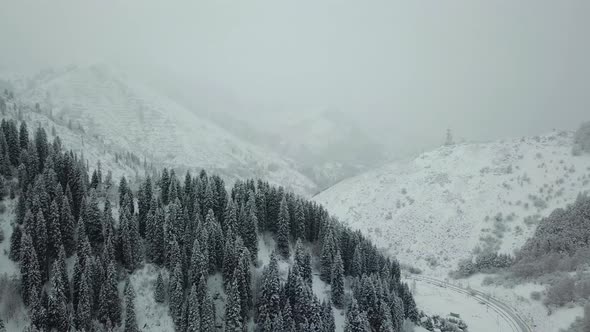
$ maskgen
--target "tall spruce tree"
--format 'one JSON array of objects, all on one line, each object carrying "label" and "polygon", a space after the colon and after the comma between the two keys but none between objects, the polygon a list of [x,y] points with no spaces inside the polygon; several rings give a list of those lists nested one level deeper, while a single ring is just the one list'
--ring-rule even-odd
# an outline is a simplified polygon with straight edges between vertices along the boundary
[{"label": "tall spruce tree", "polygon": [[166,299],[166,289],[163,278],[161,272],[159,272],[158,275],[156,282],[154,294],[155,298],[155,301],[159,303],[164,303]]},{"label": "tall spruce tree", "polygon": [[125,301],[126,305],[125,316],[125,323],[124,332],[138,332],[140,331],[137,323],[135,311],[135,292],[133,286],[129,282],[125,292]]},{"label": "tall spruce tree", "polygon": [[341,308],[344,303],[344,270],[343,263],[341,258],[340,251],[337,251],[334,260],[332,267],[331,284],[331,299],[336,307]]},{"label": "tall spruce tree", "polygon": [[227,287],[226,309],[225,312],[225,326],[224,331],[242,332],[242,325],[241,308],[239,291],[238,291],[236,279],[238,277],[236,272],[234,273],[234,277],[229,283]]},{"label": "tall spruce tree", "polygon": [[290,220],[288,208],[288,205],[284,197],[280,204],[280,210],[278,218],[278,228],[276,238],[277,246],[277,250],[281,257],[285,259],[289,259],[289,241],[290,237],[289,232],[290,224]]}]

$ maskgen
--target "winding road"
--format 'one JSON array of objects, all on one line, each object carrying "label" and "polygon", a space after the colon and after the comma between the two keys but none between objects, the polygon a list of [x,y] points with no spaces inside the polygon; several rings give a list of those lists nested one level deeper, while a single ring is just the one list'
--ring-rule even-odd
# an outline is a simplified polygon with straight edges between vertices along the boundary
[{"label": "winding road", "polygon": [[480,291],[472,289],[466,289],[441,280],[429,277],[417,275],[407,275],[406,278],[412,280],[428,283],[437,286],[446,288],[455,292],[467,295],[475,299],[481,303],[485,303],[489,308],[493,310],[503,319],[507,322],[514,332],[533,332],[533,330],[521,316],[517,314],[515,310],[508,305]]}]

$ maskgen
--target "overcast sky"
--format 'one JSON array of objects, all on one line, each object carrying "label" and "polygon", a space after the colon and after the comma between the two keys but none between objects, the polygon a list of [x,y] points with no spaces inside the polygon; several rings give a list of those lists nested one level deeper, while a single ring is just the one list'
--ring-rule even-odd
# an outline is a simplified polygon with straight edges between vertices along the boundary
[{"label": "overcast sky", "polygon": [[216,0],[206,1],[3,1],[0,13],[0,67],[6,70],[76,63],[108,62],[140,68],[156,77],[176,78],[190,89],[208,90],[231,101],[233,111],[260,109],[297,110],[338,109],[359,117],[364,128],[379,133],[388,133],[391,140],[403,145],[409,142],[430,143],[443,138],[445,127],[452,127],[457,135],[476,140],[539,133],[552,128],[573,128],[583,119],[590,120],[590,0],[508,0],[478,1],[474,0],[340,1],[303,0],[235,1]]}]

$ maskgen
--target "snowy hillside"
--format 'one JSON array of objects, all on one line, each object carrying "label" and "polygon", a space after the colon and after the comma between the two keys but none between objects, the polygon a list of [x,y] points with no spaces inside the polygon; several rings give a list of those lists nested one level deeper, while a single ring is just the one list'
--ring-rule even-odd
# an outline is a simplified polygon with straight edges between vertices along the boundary
[{"label": "snowy hillside", "polygon": [[129,151],[121,149],[112,149],[105,144],[104,141],[93,136],[88,135],[77,128],[70,128],[63,122],[49,116],[43,111],[35,110],[31,103],[22,102],[22,101],[9,100],[6,102],[7,108],[5,113],[1,115],[1,118],[7,120],[26,121],[29,127],[29,132],[32,136],[38,127],[44,128],[50,140],[52,140],[58,135],[65,150],[71,150],[82,156],[87,162],[90,170],[95,169],[100,161],[101,167],[105,174],[110,171],[113,179],[119,179],[122,175],[132,179],[138,176],[143,176],[146,171],[142,160],[133,161],[124,157]]},{"label": "snowy hillside", "polygon": [[28,81],[17,94],[20,99],[49,106],[54,117],[71,121],[73,126],[80,125],[89,136],[99,139],[112,150],[122,149],[144,157],[156,164],[161,164],[180,169],[189,168],[203,168],[217,172],[229,179],[252,177],[263,177],[274,183],[279,183],[301,193],[308,193],[314,190],[315,184],[296,170],[292,163],[259,147],[241,141],[231,134],[218,126],[197,116],[192,112],[111,68],[103,65],[95,65],[90,67],[73,68],[59,74],[47,75],[32,81]]},{"label": "snowy hillside", "polygon": [[390,164],[381,168],[344,181],[317,195],[315,199],[346,223],[362,231],[403,262],[420,268],[431,274],[443,275],[455,268],[459,260],[470,257],[473,251],[487,249],[510,253],[521,246],[532,233],[540,217],[548,215],[552,210],[573,202],[580,191],[590,189],[590,156],[572,156],[572,134],[567,132],[554,132],[544,136],[478,144],[464,144],[440,148],[420,155],[414,159]]}]

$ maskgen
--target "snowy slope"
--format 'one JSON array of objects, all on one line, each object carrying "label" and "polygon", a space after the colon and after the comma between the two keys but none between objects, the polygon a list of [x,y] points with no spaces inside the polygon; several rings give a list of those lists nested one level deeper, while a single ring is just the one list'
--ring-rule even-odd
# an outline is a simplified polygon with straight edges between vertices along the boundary
[{"label": "snowy slope", "polygon": [[113,179],[118,179],[123,175],[132,179],[137,176],[142,176],[146,173],[142,163],[133,163],[116,157],[116,154],[122,155],[129,151],[118,149],[110,149],[102,140],[76,129],[69,129],[67,125],[55,118],[51,118],[44,112],[35,111],[33,104],[17,100],[11,100],[7,102],[7,110],[5,114],[0,116],[1,119],[12,120],[19,122],[26,121],[30,137],[33,137],[36,129],[40,127],[44,128],[48,136],[49,141],[52,142],[58,135],[65,150],[71,150],[81,156],[86,160],[91,171],[97,167],[99,160],[104,174],[111,170]]},{"label": "snowy slope", "polygon": [[568,132],[554,132],[545,136],[476,144],[465,144],[439,148],[410,160],[392,163],[373,171],[344,181],[317,195],[315,199],[326,206],[328,210],[353,227],[361,230],[386,250],[396,255],[402,262],[417,266],[431,274],[444,275],[455,267],[459,260],[470,256],[474,248],[498,250],[510,253],[521,246],[534,230],[539,217],[548,215],[552,210],[572,202],[581,191],[590,189],[590,156],[571,156],[572,134]]},{"label": "snowy slope", "polygon": [[80,125],[88,135],[98,138],[112,149],[126,150],[147,158],[156,164],[161,164],[180,169],[191,169],[202,168],[213,170],[229,179],[252,177],[263,177],[273,183],[281,184],[301,193],[308,193],[313,191],[315,184],[295,169],[293,163],[254,145],[242,141],[218,126],[199,117],[189,110],[105,65],[94,65],[88,67],[74,68],[58,74],[46,76],[27,83],[18,94],[21,99],[50,106],[54,117],[66,119],[72,122],[74,126]]}]

